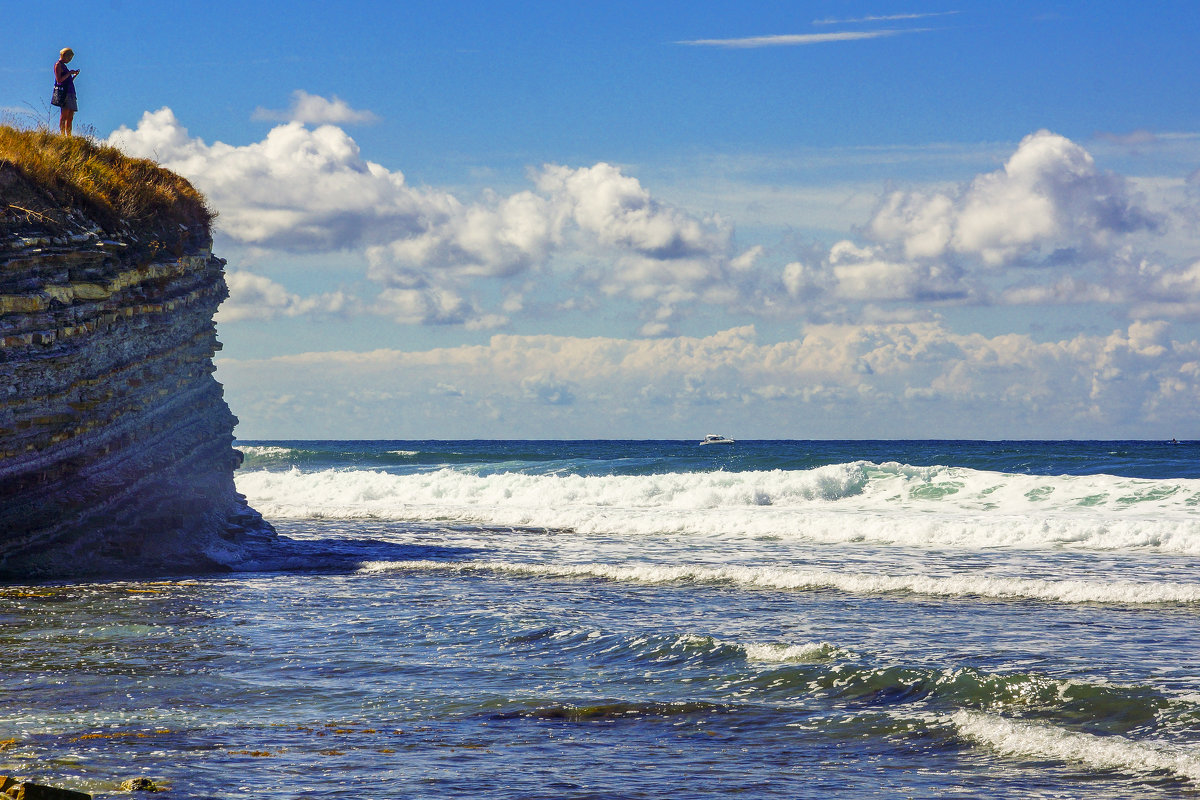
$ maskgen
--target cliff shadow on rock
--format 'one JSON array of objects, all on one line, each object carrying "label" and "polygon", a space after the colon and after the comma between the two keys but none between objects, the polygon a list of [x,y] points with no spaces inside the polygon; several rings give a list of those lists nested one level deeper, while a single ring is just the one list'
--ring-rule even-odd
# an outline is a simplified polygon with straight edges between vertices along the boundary
[{"label": "cliff shadow on rock", "polygon": [[213,374],[213,354],[220,349],[212,316],[228,294],[222,260],[211,254],[211,211],[187,180],[152,163],[82,139],[0,126],[0,576],[12,579],[228,570],[274,540],[274,531],[237,492],[232,478],[241,456],[233,447],[234,417]]}]

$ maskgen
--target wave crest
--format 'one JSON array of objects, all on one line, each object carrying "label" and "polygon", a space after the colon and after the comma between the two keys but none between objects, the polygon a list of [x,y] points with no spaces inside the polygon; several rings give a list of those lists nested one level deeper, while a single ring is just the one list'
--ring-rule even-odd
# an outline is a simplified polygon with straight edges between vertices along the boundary
[{"label": "wave crest", "polygon": [[752,589],[811,591],[829,589],[858,594],[900,593],[951,598],[980,597],[1011,600],[1033,600],[1064,603],[1097,603],[1126,605],[1189,604],[1200,603],[1200,584],[1165,582],[1049,580],[1010,577],[998,578],[967,574],[948,577],[920,575],[884,575],[801,568],[687,565],[540,564],[498,561],[425,561],[369,562],[359,568],[367,573],[447,571],[511,575],[516,577],[585,578],[649,584],[674,583],[711,584],[732,584]]},{"label": "wave crest", "polygon": [[1142,742],[1115,735],[1102,736],[1066,730],[1043,724],[1011,720],[992,715],[960,710],[950,717],[950,721],[964,737],[992,748],[1005,755],[1038,760],[1053,760],[1082,764],[1091,769],[1114,770],[1140,775],[1166,772],[1200,782],[1200,754],[1163,742]]},{"label": "wave crest", "polygon": [[983,472],[960,468],[855,462],[797,471],[671,473],[648,475],[558,475],[499,472],[487,474],[447,468],[417,474],[351,469],[244,471],[236,475],[238,489],[267,518],[368,518],[426,522],[450,521],[474,524],[640,535],[672,533],[741,537],[777,536],[825,543],[863,541],[912,546],[1123,549],[1138,548],[1200,555],[1200,481],[1131,479],[1108,476],[1033,476]]}]

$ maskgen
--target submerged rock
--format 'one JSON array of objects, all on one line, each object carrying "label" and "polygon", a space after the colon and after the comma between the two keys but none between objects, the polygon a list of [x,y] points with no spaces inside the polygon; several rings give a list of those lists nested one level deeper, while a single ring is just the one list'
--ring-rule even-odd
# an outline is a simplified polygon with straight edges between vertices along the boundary
[{"label": "submerged rock", "polygon": [[123,791],[132,791],[161,792],[166,790],[158,785],[153,781],[144,777],[139,777],[124,781],[119,788]]},{"label": "submerged rock", "polygon": [[248,547],[272,539],[274,532],[234,489],[233,474],[241,455],[232,447],[235,418],[224,401],[221,386],[213,377],[212,355],[220,349],[212,316],[227,293],[222,260],[212,254],[208,223],[148,222],[106,230],[74,211],[65,212],[12,164],[0,163],[0,576],[21,579],[138,572],[187,572],[225,569],[243,558]]}]

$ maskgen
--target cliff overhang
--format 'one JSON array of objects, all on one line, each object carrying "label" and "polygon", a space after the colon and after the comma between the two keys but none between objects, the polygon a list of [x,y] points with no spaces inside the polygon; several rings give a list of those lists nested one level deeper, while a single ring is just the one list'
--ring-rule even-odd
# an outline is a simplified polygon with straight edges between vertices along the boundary
[{"label": "cliff overhang", "polygon": [[212,356],[220,348],[212,315],[227,294],[222,260],[211,253],[211,212],[186,180],[153,164],[83,140],[0,127],[0,576],[29,578],[99,574],[176,573],[232,568],[254,547],[273,537],[273,531],[236,491],[232,476],[241,459],[233,444],[234,417],[213,374]]}]

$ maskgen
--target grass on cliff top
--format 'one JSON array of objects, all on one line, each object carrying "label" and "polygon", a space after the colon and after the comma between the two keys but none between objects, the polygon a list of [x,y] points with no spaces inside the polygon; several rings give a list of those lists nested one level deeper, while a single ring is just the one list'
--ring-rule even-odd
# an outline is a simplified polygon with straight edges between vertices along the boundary
[{"label": "grass on cliff top", "polygon": [[[169,223],[209,226],[215,216],[203,196],[184,178],[146,159],[131,158],[116,148],[98,143],[86,137],[53,134],[44,130],[24,130],[0,124],[0,168],[7,161],[32,184],[45,192],[60,210],[78,210],[113,233],[122,229],[158,229]],[[0,196],[0,203],[11,207],[11,201]],[[50,209],[29,209],[41,213]],[[12,213],[12,207],[0,210]]]}]

